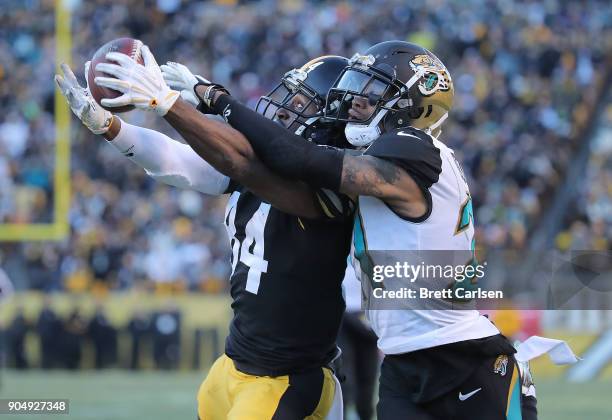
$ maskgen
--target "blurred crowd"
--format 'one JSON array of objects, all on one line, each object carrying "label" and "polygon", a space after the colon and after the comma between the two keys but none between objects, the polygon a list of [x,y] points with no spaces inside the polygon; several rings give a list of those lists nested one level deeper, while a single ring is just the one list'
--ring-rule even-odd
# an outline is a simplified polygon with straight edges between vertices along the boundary
[{"label": "blurred crowd", "polygon": [[[72,0],[65,3],[72,8],[72,64],[79,78],[84,64],[102,43],[123,36],[137,37],[149,45],[160,63],[169,60],[182,62],[194,71],[228,87],[232,93],[251,105],[274,85],[284,72],[322,54],[351,55],[381,41],[393,39],[410,40],[433,50],[449,68],[456,88],[454,108],[440,138],[457,152],[468,176],[474,200],[478,244],[485,247],[523,249],[560,182],[590,118],[606,72],[606,52],[611,49],[611,11],[606,0],[578,2],[555,1],[427,0],[370,0],[342,2],[287,0],[252,2],[173,0]],[[70,237],[64,241],[0,245],[0,260],[18,288],[29,287],[50,290],[125,287],[173,284],[212,292],[221,289],[228,274],[228,242],[221,226],[223,200],[157,185],[141,170],[72,119]],[[0,21],[0,223],[44,223],[53,220],[54,117],[54,0],[4,0]],[[129,122],[150,126],[177,138],[165,121],[134,111],[124,116]],[[595,215],[588,224],[602,223],[609,232],[611,222]]]},{"label": "blurred crowd", "polygon": [[[148,313],[141,310],[136,310],[126,325],[119,328],[111,324],[102,305],[97,305],[94,312],[89,316],[84,315],[77,306],[66,316],[61,316],[53,308],[51,301],[47,295],[37,319],[33,322],[26,316],[23,307],[18,306],[10,323],[0,329],[0,365],[5,365],[19,369],[38,367],[45,369],[61,368],[77,370],[85,365],[91,365],[97,369],[119,366],[119,333],[125,334],[129,339],[130,352],[123,357],[125,366],[135,370],[143,367],[143,360],[151,360],[157,369],[176,369],[179,364],[181,349],[181,329],[182,315],[177,307],[171,306]],[[38,338],[38,360],[31,360],[32,351],[27,349],[27,337],[30,333]],[[93,354],[88,359],[85,354],[85,346],[90,346]]]},{"label": "blurred crowd", "polygon": [[595,136],[591,144],[586,173],[584,178],[579,181],[577,200],[572,203],[564,224],[568,227],[561,231],[556,238],[556,244],[559,249],[609,251],[612,247],[612,105],[610,101],[612,94],[610,94]]}]

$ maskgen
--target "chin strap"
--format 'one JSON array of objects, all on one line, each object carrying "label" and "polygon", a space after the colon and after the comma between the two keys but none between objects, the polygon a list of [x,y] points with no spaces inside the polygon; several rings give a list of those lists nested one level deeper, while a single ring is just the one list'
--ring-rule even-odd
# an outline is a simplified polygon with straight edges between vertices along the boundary
[{"label": "chin strap", "polygon": [[[357,147],[365,146],[377,139],[382,133],[379,124],[388,112],[388,109],[382,109],[371,122],[367,125],[355,123],[347,123],[345,130],[345,134],[348,142]],[[386,108],[390,108],[394,106],[400,98],[399,96],[387,102]]]},{"label": "chin strap", "polygon": [[366,126],[358,124],[352,123],[348,123],[345,128],[345,134],[347,141],[351,144],[356,147],[361,147],[366,146],[372,142],[381,135],[381,131],[379,127],[370,125]]},{"label": "chin strap", "polygon": [[448,112],[444,114],[435,122],[435,123],[428,127],[426,131],[428,134],[432,134],[448,117]]},{"label": "chin strap", "polygon": [[309,127],[317,121],[318,121],[320,117],[316,116],[317,117],[312,117],[308,119],[304,122],[295,130],[294,134],[302,136],[303,132]]}]

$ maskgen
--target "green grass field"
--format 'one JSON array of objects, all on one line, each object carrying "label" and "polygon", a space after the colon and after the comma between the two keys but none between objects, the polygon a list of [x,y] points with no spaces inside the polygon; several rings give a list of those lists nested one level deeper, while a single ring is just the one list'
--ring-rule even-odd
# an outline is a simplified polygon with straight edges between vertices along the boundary
[{"label": "green grass field", "polygon": [[[31,371],[27,372],[5,371],[0,376],[0,398],[68,398],[70,402],[70,414],[66,416],[51,416],[47,418],[94,419],[146,419],[150,420],[185,419],[195,419],[195,394],[204,374],[151,372],[132,373],[124,371],[84,372],[73,372],[57,371],[53,372]],[[537,381],[539,405],[540,420],[612,420],[612,381],[604,381],[581,384],[571,384],[560,380],[552,381]],[[13,418],[18,420],[46,418],[42,416],[16,416],[0,415],[0,418]]]}]

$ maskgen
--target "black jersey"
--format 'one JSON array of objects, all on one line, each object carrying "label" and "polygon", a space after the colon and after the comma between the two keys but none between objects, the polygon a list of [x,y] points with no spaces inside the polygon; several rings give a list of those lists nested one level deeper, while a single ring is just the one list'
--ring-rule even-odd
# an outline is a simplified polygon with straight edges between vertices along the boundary
[{"label": "black jersey", "polygon": [[297,372],[326,364],[334,355],[338,330],[345,307],[341,286],[345,271],[352,229],[352,203],[345,197],[323,190],[317,192],[319,203],[327,216],[338,220],[306,220],[280,211],[241,186],[232,188],[225,214],[225,223],[230,239],[232,250],[231,296],[234,314],[226,344],[226,354],[241,366],[250,366],[254,374],[274,376]]}]

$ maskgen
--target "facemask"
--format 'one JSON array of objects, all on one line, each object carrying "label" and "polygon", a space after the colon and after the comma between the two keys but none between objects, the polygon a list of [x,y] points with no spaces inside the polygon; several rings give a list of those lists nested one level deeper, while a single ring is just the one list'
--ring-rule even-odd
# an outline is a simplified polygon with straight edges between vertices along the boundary
[{"label": "facemask", "polygon": [[[345,134],[348,142],[357,147],[367,146],[379,137],[382,133],[380,127],[380,123],[388,111],[385,109],[381,109],[374,119],[369,124],[347,123],[345,129]],[[424,74],[424,70],[419,68],[415,73],[408,81],[404,92],[408,90]],[[400,98],[399,96],[391,100],[385,105],[389,108],[392,108]]]}]

